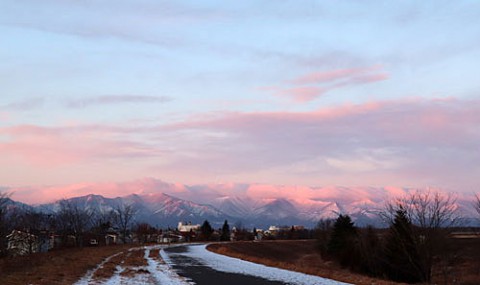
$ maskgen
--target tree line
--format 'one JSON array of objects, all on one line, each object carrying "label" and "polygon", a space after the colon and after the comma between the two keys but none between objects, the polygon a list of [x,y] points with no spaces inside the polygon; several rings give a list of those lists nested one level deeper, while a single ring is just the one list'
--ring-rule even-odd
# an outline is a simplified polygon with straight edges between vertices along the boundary
[{"label": "tree line", "polygon": [[[376,229],[372,227],[362,228],[356,227],[348,215],[340,215],[334,220],[321,220],[317,226],[317,237],[319,249],[323,258],[336,261],[342,266],[356,272],[406,283],[430,283],[434,264],[441,271],[445,279],[445,284],[450,284],[448,280],[454,280],[453,268],[458,257],[452,246],[452,239],[450,235],[453,229],[461,224],[460,216],[456,208],[456,201],[453,195],[427,191],[423,192],[418,191],[403,197],[387,203],[384,209],[378,213],[389,226],[385,229]],[[477,194],[474,205],[480,216],[480,198]]]},{"label": "tree line", "polygon": [[[13,207],[7,193],[0,193],[0,256],[6,255],[8,242],[6,237],[13,231],[16,230],[21,233],[17,238],[24,238],[23,243],[35,243],[39,240],[31,237],[37,237],[43,235],[49,237],[50,233],[54,233],[58,238],[59,242],[58,247],[73,246],[84,246],[86,236],[100,236],[104,235],[114,227],[122,243],[127,243],[133,226],[136,212],[132,205],[119,205],[111,211],[103,212],[88,210],[69,200],[61,200],[58,204],[58,209],[54,212],[39,211],[31,208]],[[140,233],[145,230],[145,225],[137,224],[135,230]]]}]

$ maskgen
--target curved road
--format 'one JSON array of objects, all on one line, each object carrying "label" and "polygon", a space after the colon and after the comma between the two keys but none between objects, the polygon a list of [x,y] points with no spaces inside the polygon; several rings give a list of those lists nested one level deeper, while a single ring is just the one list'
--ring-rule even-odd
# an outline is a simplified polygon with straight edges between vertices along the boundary
[{"label": "curved road", "polygon": [[[333,285],[347,284],[320,277],[266,266],[214,253],[207,250],[206,245],[198,244],[196,245],[177,245],[167,248],[163,245],[151,246],[130,249],[126,255],[122,252],[109,257],[99,264],[95,269],[88,272],[75,285],[84,285],[102,284],[107,285],[142,285],[146,284],[167,285],[184,285],[188,284],[203,285]],[[113,273],[108,270],[97,276],[98,270],[102,271],[107,263],[116,267]],[[145,264],[137,265],[139,255],[143,255]],[[152,255],[152,250],[161,250]],[[109,272],[108,276],[101,275]]]},{"label": "curved road", "polygon": [[193,284],[202,285],[221,285],[225,284],[232,285],[336,285],[348,284],[333,280],[311,275],[266,266],[229,257],[211,252],[206,249],[206,245],[186,245],[164,249],[161,253],[163,258],[176,272],[179,275],[190,280]]},{"label": "curved road", "polygon": [[164,250],[167,254],[170,260],[170,264],[177,273],[179,275],[187,278],[198,285],[222,285],[226,284],[231,285],[286,285],[287,283],[276,281],[272,281],[254,276],[235,273],[230,273],[218,271],[206,265],[200,260],[187,255],[188,251],[188,246],[179,246],[177,247],[172,247]]}]

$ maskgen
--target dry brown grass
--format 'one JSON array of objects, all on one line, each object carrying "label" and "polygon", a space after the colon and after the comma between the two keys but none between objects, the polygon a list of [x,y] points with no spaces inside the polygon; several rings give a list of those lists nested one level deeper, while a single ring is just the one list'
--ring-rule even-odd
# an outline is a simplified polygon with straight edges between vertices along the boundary
[{"label": "dry brown grass", "polygon": [[266,241],[264,242],[242,242],[213,244],[208,246],[208,249],[214,252],[269,266],[315,275],[344,282],[361,285],[369,285],[374,284],[378,285],[401,284],[398,283],[357,274],[341,268],[333,262],[323,260],[317,251],[315,241]]},{"label": "dry brown grass", "polygon": [[161,249],[152,249],[149,254],[149,257],[157,260],[161,259],[159,254],[160,250]]},{"label": "dry brown grass", "polygon": [[28,256],[18,257],[10,257],[0,259],[0,284],[6,284],[10,285],[21,284],[36,284],[43,285],[72,284],[83,276],[88,270],[92,270],[104,259],[114,254],[128,249],[128,246],[119,246],[73,248],[43,253],[33,254]]},{"label": "dry brown grass", "polygon": [[449,245],[453,251],[450,254],[451,262],[435,262],[432,272],[432,283],[441,284],[451,284],[474,285],[480,284],[480,239],[453,239],[451,244]]},{"label": "dry brown grass", "polygon": [[129,249],[127,252],[126,250],[120,255],[114,257],[109,260],[102,266],[94,272],[93,279],[96,280],[102,280],[111,278],[117,270],[117,266],[120,265],[123,271],[119,274],[122,276],[132,277],[138,274],[149,274],[150,272],[144,268],[141,268],[148,265],[147,261],[144,257],[145,253],[145,248],[136,248],[134,249]]},{"label": "dry brown grass", "polygon": [[125,261],[123,265],[123,266],[128,267],[135,267],[146,266],[148,265],[147,261],[144,257],[145,253],[145,249],[141,248],[142,249],[135,249],[129,252]]},{"label": "dry brown grass", "polygon": [[135,275],[140,274],[149,274],[151,273],[147,270],[143,268],[140,268],[148,265],[147,261],[144,257],[145,253],[145,249],[141,248],[142,249],[135,249],[129,252],[123,264],[122,265],[125,269],[121,274],[121,276],[125,276],[132,277]]},{"label": "dry brown grass", "polygon": [[107,279],[113,276],[117,269],[116,266],[121,263],[122,263],[125,257],[125,250],[118,255],[111,258],[95,271],[93,275],[93,279],[98,280]]}]

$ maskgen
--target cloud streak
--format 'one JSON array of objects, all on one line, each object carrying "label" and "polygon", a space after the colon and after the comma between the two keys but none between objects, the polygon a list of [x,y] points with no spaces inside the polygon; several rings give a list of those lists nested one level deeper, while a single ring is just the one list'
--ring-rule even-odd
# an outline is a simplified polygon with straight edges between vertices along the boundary
[{"label": "cloud streak", "polygon": [[265,89],[275,92],[276,95],[290,98],[294,101],[300,103],[312,101],[325,94],[331,91],[338,89],[351,87],[387,80],[390,76],[381,67],[373,66],[374,67],[362,68],[357,68],[339,69],[327,71],[319,71],[305,74],[291,80],[286,81],[283,85],[270,87]]},{"label": "cloud streak", "polygon": [[[221,17],[220,13],[210,9],[199,7],[195,8],[175,3],[145,1],[133,4],[124,1],[112,3],[104,2],[76,2],[46,1],[40,4],[36,1],[27,0],[22,3],[15,1],[5,1],[4,6],[11,13],[3,15],[2,24],[53,33],[78,36],[89,39],[106,39],[115,38],[131,42],[137,42],[167,47],[179,47],[185,44],[186,37],[181,37],[177,34],[168,32],[172,29],[177,29],[187,25]],[[57,16],[67,14],[68,18]]]},{"label": "cloud streak", "polygon": [[14,102],[1,106],[0,105],[0,110],[11,111],[23,111],[32,110],[43,106],[46,100],[42,97],[32,97],[34,98],[29,98],[22,100]]},{"label": "cloud streak", "polygon": [[118,159],[131,159],[162,156],[162,150],[146,143],[136,141],[135,138],[128,135],[129,130],[124,128],[118,128],[106,126],[77,126],[47,127],[31,125],[20,125],[20,126],[0,128],[0,136],[4,137],[4,141],[0,141],[0,151],[7,156],[23,160],[28,163],[37,165],[39,167],[58,167],[68,165],[82,164],[94,161]]},{"label": "cloud streak", "polygon": [[156,96],[134,95],[103,95],[105,96],[90,97],[82,99],[73,100],[69,100],[66,104],[67,107],[72,108],[85,108],[93,106],[124,104],[133,104],[162,103],[166,103],[172,101],[172,98],[165,96]]}]

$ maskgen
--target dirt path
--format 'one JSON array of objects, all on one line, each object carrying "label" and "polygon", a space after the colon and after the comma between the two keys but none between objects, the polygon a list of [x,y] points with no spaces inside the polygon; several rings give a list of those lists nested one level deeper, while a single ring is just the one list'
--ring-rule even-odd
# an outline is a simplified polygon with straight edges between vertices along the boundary
[{"label": "dirt path", "polygon": [[141,285],[145,285],[150,284],[155,285],[159,284],[164,285],[182,285],[189,284],[185,280],[170,269],[165,263],[160,256],[160,251],[164,246],[150,246],[146,247],[136,248],[131,249],[126,253],[120,253],[110,256],[102,262],[93,270],[89,272],[74,285]]}]

